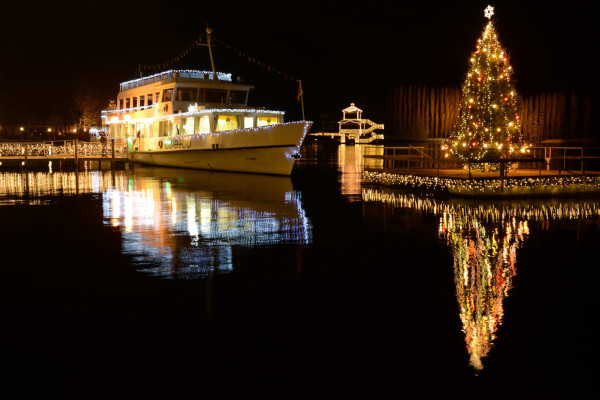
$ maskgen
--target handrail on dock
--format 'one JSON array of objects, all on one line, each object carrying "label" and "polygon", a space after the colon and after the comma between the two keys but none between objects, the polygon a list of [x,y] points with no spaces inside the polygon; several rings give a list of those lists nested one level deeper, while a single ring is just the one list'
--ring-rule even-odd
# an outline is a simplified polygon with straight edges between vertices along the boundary
[{"label": "handrail on dock", "polygon": [[125,141],[120,139],[109,139],[107,143],[81,141],[75,139],[73,140],[66,140],[35,142],[0,142],[0,163],[7,161],[18,162],[24,165],[31,161],[73,160],[76,164],[81,160],[110,160],[112,165],[118,161],[124,161],[128,159],[127,146]]},{"label": "handrail on dock", "polygon": [[[383,169],[402,169],[409,173],[413,170],[420,167],[414,163],[420,163],[422,168],[425,163],[435,163],[430,165],[437,170],[438,177],[440,168],[461,168],[468,169],[471,177],[471,164],[485,163],[494,164],[500,164],[499,171],[502,177],[507,171],[505,167],[507,163],[534,164],[534,169],[538,169],[541,176],[543,167],[549,172],[553,164],[559,175],[563,173],[574,175],[585,175],[586,163],[592,161],[600,161],[600,155],[590,155],[585,153],[594,149],[587,149],[583,147],[532,147],[533,153],[531,157],[507,158],[480,160],[472,160],[460,161],[452,158],[448,159],[440,158],[443,152],[439,145],[427,146],[414,146],[410,144],[406,146],[398,146],[386,147],[381,154],[365,154],[364,158],[377,158],[385,160]],[[580,172],[567,165],[568,160],[579,161]],[[396,166],[395,162],[401,162],[400,167]],[[574,150],[577,154],[569,155]],[[561,162],[558,166],[556,161]]]}]

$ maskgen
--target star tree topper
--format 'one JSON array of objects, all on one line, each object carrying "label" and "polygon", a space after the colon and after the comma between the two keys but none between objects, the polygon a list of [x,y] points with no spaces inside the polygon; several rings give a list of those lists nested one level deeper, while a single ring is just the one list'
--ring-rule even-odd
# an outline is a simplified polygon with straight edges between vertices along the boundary
[{"label": "star tree topper", "polygon": [[492,19],[491,18],[494,13],[494,8],[490,5],[488,5],[486,9],[484,10],[484,14],[488,19]]}]

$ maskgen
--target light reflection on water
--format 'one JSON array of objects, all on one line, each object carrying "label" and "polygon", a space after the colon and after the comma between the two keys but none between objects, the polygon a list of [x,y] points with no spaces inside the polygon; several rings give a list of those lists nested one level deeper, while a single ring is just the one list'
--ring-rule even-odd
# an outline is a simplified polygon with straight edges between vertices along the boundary
[{"label": "light reflection on water", "polygon": [[269,176],[143,167],[136,166],[125,185],[113,187],[106,191],[103,202],[105,223],[124,228],[123,240],[124,252],[135,256],[136,260],[151,265],[143,269],[152,275],[170,278],[200,278],[207,277],[216,272],[225,273],[233,269],[232,252],[233,246],[253,247],[280,244],[306,245],[312,243],[312,230],[310,222],[303,210],[299,192],[294,191],[290,178]]},{"label": "light reflection on water", "polygon": [[0,204],[48,204],[57,196],[72,196],[86,193],[102,195],[103,223],[122,230],[123,253],[131,255],[143,270],[152,275],[167,278],[201,279],[215,273],[225,273],[233,269],[232,246],[259,247],[279,244],[304,245],[312,243],[312,226],[303,209],[299,191],[295,191],[289,177],[226,173],[136,166],[130,171],[95,170],[74,172],[3,172],[0,176]]},{"label": "light reflection on water", "polygon": [[438,236],[450,247],[453,256],[454,279],[460,318],[471,365],[476,372],[483,369],[483,358],[487,356],[496,338],[504,314],[503,303],[513,285],[517,270],[517,249],[524,245],[530,235],[529,224],[533,221],[542,222],[541,227],[547,229],[547,221],[558,220],[588,220],[600,224],[600,200],[596,198],[569,200],[545,199],[514,201],[475,201],[464,199],[453,199],[445,200],[398,192],[388,189],[363,188],[362,197],[365,202],[378,202],[434,215],[439,218]]}]

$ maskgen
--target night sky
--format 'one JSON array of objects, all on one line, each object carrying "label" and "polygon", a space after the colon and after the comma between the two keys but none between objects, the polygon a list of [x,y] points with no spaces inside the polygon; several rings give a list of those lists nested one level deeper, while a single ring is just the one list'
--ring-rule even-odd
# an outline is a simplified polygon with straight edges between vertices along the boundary
[{"label": "night sky", "polygon": [[[215,37],[264,64],[284,73],[276,74],[228,49],[215,48],[217,70],[244,76],[245,82],[257,85],[250,102],[286,110],[288,120],[301,118],[301,108],[296,99],[297,79],[302,79],[306,119],[335,122],[342,118],[341,109],[353,102],[364,110],[364,117],[383,122],[388,90],[399,85],[459,86],[467,70],[469,57],[487,21],[483,10],[489,4],[495,8],[494,20],[502,44],[508,52],[515,74],[517,91],[524,96],[544,92],[582,92],[594,95],[598,88],[598,29],[594,25],[597,17],[587,3],[578,1],[510,1],[416,2],[368,1],[363,3],[299,2],[177,2],[148,0],[137,2],[83,0],[70,4],[25,1],[2,6],[0,30],[0,85],[7,80],[37,78],[41,87],[46,82],[62,82],[76,76],[96,85],[98,96],[115,99],[119,83],[136,77],[139,65],[154,65],[171,61],[204,33],[207,23],[213,28]],[[206,47],[196,46],[192,52],[171,68],[211,69]],[[145,70],[147,75],[158,71]]]}]

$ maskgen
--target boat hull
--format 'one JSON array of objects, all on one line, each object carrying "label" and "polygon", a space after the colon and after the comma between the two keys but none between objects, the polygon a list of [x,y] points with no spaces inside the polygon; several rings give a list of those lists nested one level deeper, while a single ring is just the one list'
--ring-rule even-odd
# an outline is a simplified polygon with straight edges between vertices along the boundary
[{"label": "boat hull", "polygon": [[309,121],[300,121],[249,129],[245,129],[206,134],[139,139],[132,143],[130,157],[134,163],[159,166],[221,171],[267,174],[290,176],[292,171],[302,143],[311,125]]}]

